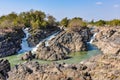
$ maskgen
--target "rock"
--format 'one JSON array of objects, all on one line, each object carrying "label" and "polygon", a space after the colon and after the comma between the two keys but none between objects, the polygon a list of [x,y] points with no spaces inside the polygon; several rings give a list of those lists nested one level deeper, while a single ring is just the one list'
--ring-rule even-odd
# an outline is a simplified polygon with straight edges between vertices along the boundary
[{"label": "rock", "polygon": [[94,42],[93,43],[104,53],[99,55],[98,55],[88,60],[84,61],[84,63],[81,63],[87,66],[88,71],[90,74],[92,79],[95,80],[119,80],[120,78],[120,65],[119,67],[120,63],[120,28],[118,27],[101,27],[103,28],[98,28],[99,30],[98,35],[97,33],[96,38]]},{"label": "rock", "polygon": [[0,80],[5,80],[6,79],[0,72]]},{"label": "rock", "polygon": [[108,28],[103,28],[101,29],[100,27],[100,30],[96,37],[95,41],[96,40],[95,42],[94,40],[94,44],[102,51],[104,52],[102,53],[109,54],[118,54],[120,51],[120,29],[119,31],[120,28],[115,28],[117,27],[113,28],[115,27],[112,27]]},{"label": "rock", "polygon": [[70,31],[72,32],[63,31],[53,39],[50,41],[49,42],[49,46],[45,46],[45,42],[44,42],[40,45],[35,53],[37,58],[44,60],[59,60],[68,58],[68,54],[72,53],[73,52],[85,51],[87,50],[86,41],[89,41],[90,36],[91,36],[88,28],[87,27],[85,28],[80,28],[82,29],[78,32]]},{"label": "rock", "polygon": [[1,32],[3,34],[0,34],[0,57],[4,57],[12,55],[17,53],[21,48],[21,41],[24,36],[24,31],[23,33],[22,29],[14,29],[9,32],[3,32],[5,31]]},{"label": "rock", "polygon": [[21,58],[21,60],[31,60],[35,58],[35,54],[32,54],[30,50],[29,52],[26,52]]},{"label": "rock", "polygon": [[10,69],[10,64],[8,60],[2,60],[4,59],[0,60],[0,80],[6,80],[7,77],[8,79],[8,71],[10,71],[11,67]]},{"label": "rock", "polygon": [[40,29],[34,30],[28,38],[27,40],[30,47],[34,47],[35,46],[41,41],[51,35],[61,30],[57,27],[53,27],[53,29],[49,29],[41,30]]},{"label": "rock", "polygon": [[119,68],[120,62],[120,55],[108,54],[101,54],[88,60],[83,63],[83,64],[87,66],[88,72],[90,73],[92,80],[119,80],[120,78],[120,66]]},{"label": "rock", "polygon": [[[39,63],[35,62],[29,62],[25,63],[20,65],[19,64],[17,68],[15,68],[9,72],[9,76],[11,76],[7,79],[10,80],[92,80],[90,75],[86,70],[85,68],[85,70],[79,69],[80,67],[75,66],[77,65],[69,65],[69,67],[65,67],[64,65],[66,64],[51,63],[53,64],[45,64],[47,65],[42,64],[40,65]],[[81,65],[79,66],[83,66],[85,65]],[[74,67],[77,69],[72,68]],[[14,76],[15,75],[17,76]]]}]

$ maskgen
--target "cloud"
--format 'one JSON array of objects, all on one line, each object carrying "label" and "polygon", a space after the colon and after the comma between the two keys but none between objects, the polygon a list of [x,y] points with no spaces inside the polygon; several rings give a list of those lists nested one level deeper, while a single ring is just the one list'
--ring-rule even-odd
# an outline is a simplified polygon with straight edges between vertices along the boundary
[{"label": "cloud", "polygon": [[116,8],[120,7],[120,5],[116,4],[112,6],[115,8]]},{"label": "cloud", "polygon": [[96,2],[96,5],[102,5],[104,3],[100,2]]}]

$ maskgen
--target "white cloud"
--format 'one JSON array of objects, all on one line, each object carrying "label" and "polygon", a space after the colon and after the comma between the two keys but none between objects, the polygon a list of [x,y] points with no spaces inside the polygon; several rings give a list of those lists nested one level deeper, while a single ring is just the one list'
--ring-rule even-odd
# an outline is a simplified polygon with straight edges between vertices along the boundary
[{"label": "white cloud", "polygon": [[96,5],[102,5],[104,3],[100,2],[96,2]]},{"label": "white cloud", "polygon": [[120,5],[116,4],[112,6],[115,8],[116,8],[120,7]]}]

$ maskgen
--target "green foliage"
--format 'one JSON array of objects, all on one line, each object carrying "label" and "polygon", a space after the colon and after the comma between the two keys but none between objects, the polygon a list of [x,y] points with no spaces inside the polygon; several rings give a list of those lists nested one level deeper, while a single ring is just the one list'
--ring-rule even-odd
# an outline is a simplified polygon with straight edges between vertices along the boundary
[{"label": "green foliage", "polygon": [[36,21],[31,21],[32,30],[33,29],[39,29],[40,25],[40,21],[38,20]]},{"label": "green foliage", "polygon": [[106,22],[104,20],[100,20],[94,23],[96,24],[94,25],[99,26],[105,26]]},{"label": "green foliage", "polygon": [[66,16],[65,18],[62,19],[60,23],[61,26],[66,27],[68,26],[69,18],[68,20]]},{"label": "green foliage", "polygon": [[24,27],[24,25],[20,19],[19,18],[17,14],[13,12],[5,16],[1,16],[0,19],[0,28],[4,28],[2,29],[7,28],[11,28]]},{"label": "green foliage", "polygon": [[[56,20],[53,16],[49,15],[47,16],[44,12],[36,10],[31,10],[28,12],[23,12],[19,14],[17,14],[13,12],[7,15],[1,16],[0,19],[0,28],[18,28],[27,27],[31,27],[33,29],[41,29],[52,28],[58,25],[59,24],[64,27],[74,28],[74,29],[79,27],[83,27],[87,26],[86,22],[82,20],[84,19],[77,17],[76,17],[70,20],[71,19],[67,19],[67,17],[63,18],[60,22],[61,23],[56,22]],[[100,20],[95,22],[93,20],[88,24],[92,24],[94,27],[94,25],[99,26],[120,26],[120,20],[116,19],[109,21]]]},{"label": "green foliage", "polygon": [[51,26],[56,26],[55,18],[52,16],[51,15],[47,16],[46,15],[44,12],[36,10],[31,10],[28,12],[23,12],[18,15],[17,14],[13,12],[7,15],[3,16],[0,17],[0,28],[10,28],[21,27],[25,27],[23,26],[27,27],[31,27],[33,29],[42,29],[48,27],[46,26],[53,27]]},{"label": "green foliage", "polygon": [[56,26],[56,24],[55,20],[56,20],[53,16],[49,15],[48,14],[47,20],[48,18],[48,25],[51,26]]},{"label": "green foliage", "polygon": [[43,21],[41,25],[43,27],[41,28],[46,28],[48,24],[48,22],[47,21]]},{"label": "green foliage", "polygon": [[86,22],[83,21],[82,18],[77,17],[79,18],[76,17],[72,19],[71,19],[68,24],[69,29],[71,30],[75,30],[75,31],[80,29],[82,27],[86,27],[86,25],[87,27]]},{"label": "green foliage", "polygon": [[116,19],[109,21],[106,23],[110,26],[120,26],[120,20]]},{"label": "green foliage", "polygon": [[95,22],[93,21],[90,22],[91,25],[100,26],[109,26],[113,27],[116,26],[120,26],[120,20],[119,19],[116,19],[108,21],[100,20]]}]

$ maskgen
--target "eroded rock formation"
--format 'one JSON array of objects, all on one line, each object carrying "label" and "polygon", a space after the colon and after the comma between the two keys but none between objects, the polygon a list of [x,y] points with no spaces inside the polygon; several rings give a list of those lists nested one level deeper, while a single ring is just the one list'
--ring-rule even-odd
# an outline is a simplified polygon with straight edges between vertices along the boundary
[{"label": "eroded rock formation", "polygon": [[41,30],[39,29],[32,31],[31,35],[29,36],[27,40],[30,47],[36,46],[39,42],[51,35],[57,32],[57,31],[61,31],[60,30],[58,27],[54,27],[56,28],[50,29]]},{"label": "eroded rock formation", "polygon": [[13,70],[9,72],[9,76],[11,76],[7,79],[10,80],[91,80],[91,78],[90,74],[86,71],[87,67],[84,65],[75,65],[63,64],[59,64],[55,63],[44,65],[40,65],[39,63],[35,62],[29,62],[27,63],[26,63],[19,65],[15,67],[14,68]]},{"label": "eroded rock formation", "polygon": [[100,27],[99,32],[96,36],[96,40],[95,38],[94,44],[102,51],[104,52],[102,53],[109,54],[116,54],[120,53],[120,28],[118,27],[117,27],[103,28],[105,27],[101,28]]},{"label": "eroded rock formation", "polygon": [[24,33],[22,29],[15,29],[13,30],[9,31],[11,30],[8,31],[2,30],[0,36],[0,57],[3,57],[12,55],[18,52],[21,48],[21,41],[25,34]]},{"label": "eroded rock formation", "polygon": [[44,60],[57,60],[64,59],[68,57],[67,55],[73,52],[86,51],[87,49],[86,42],[89,41],[91,36],[90,31],[86,26],[85,28],[81,28],[80,31],[74,32],[75,31],[66,32],[68,31],[63,31],[53,39],[47,43],[49,43],[49,46],[46,46],[44,42],[40,45],[35,53],[37,58]]},{"label": "eroded rock formation", "polygon": [[0,60],[0,80],[6,80],[7,77],[8,79],[8,71],[10,71],[11,67],[10,69],[10,64],[8,60],[2,60],[4,59]]}]

